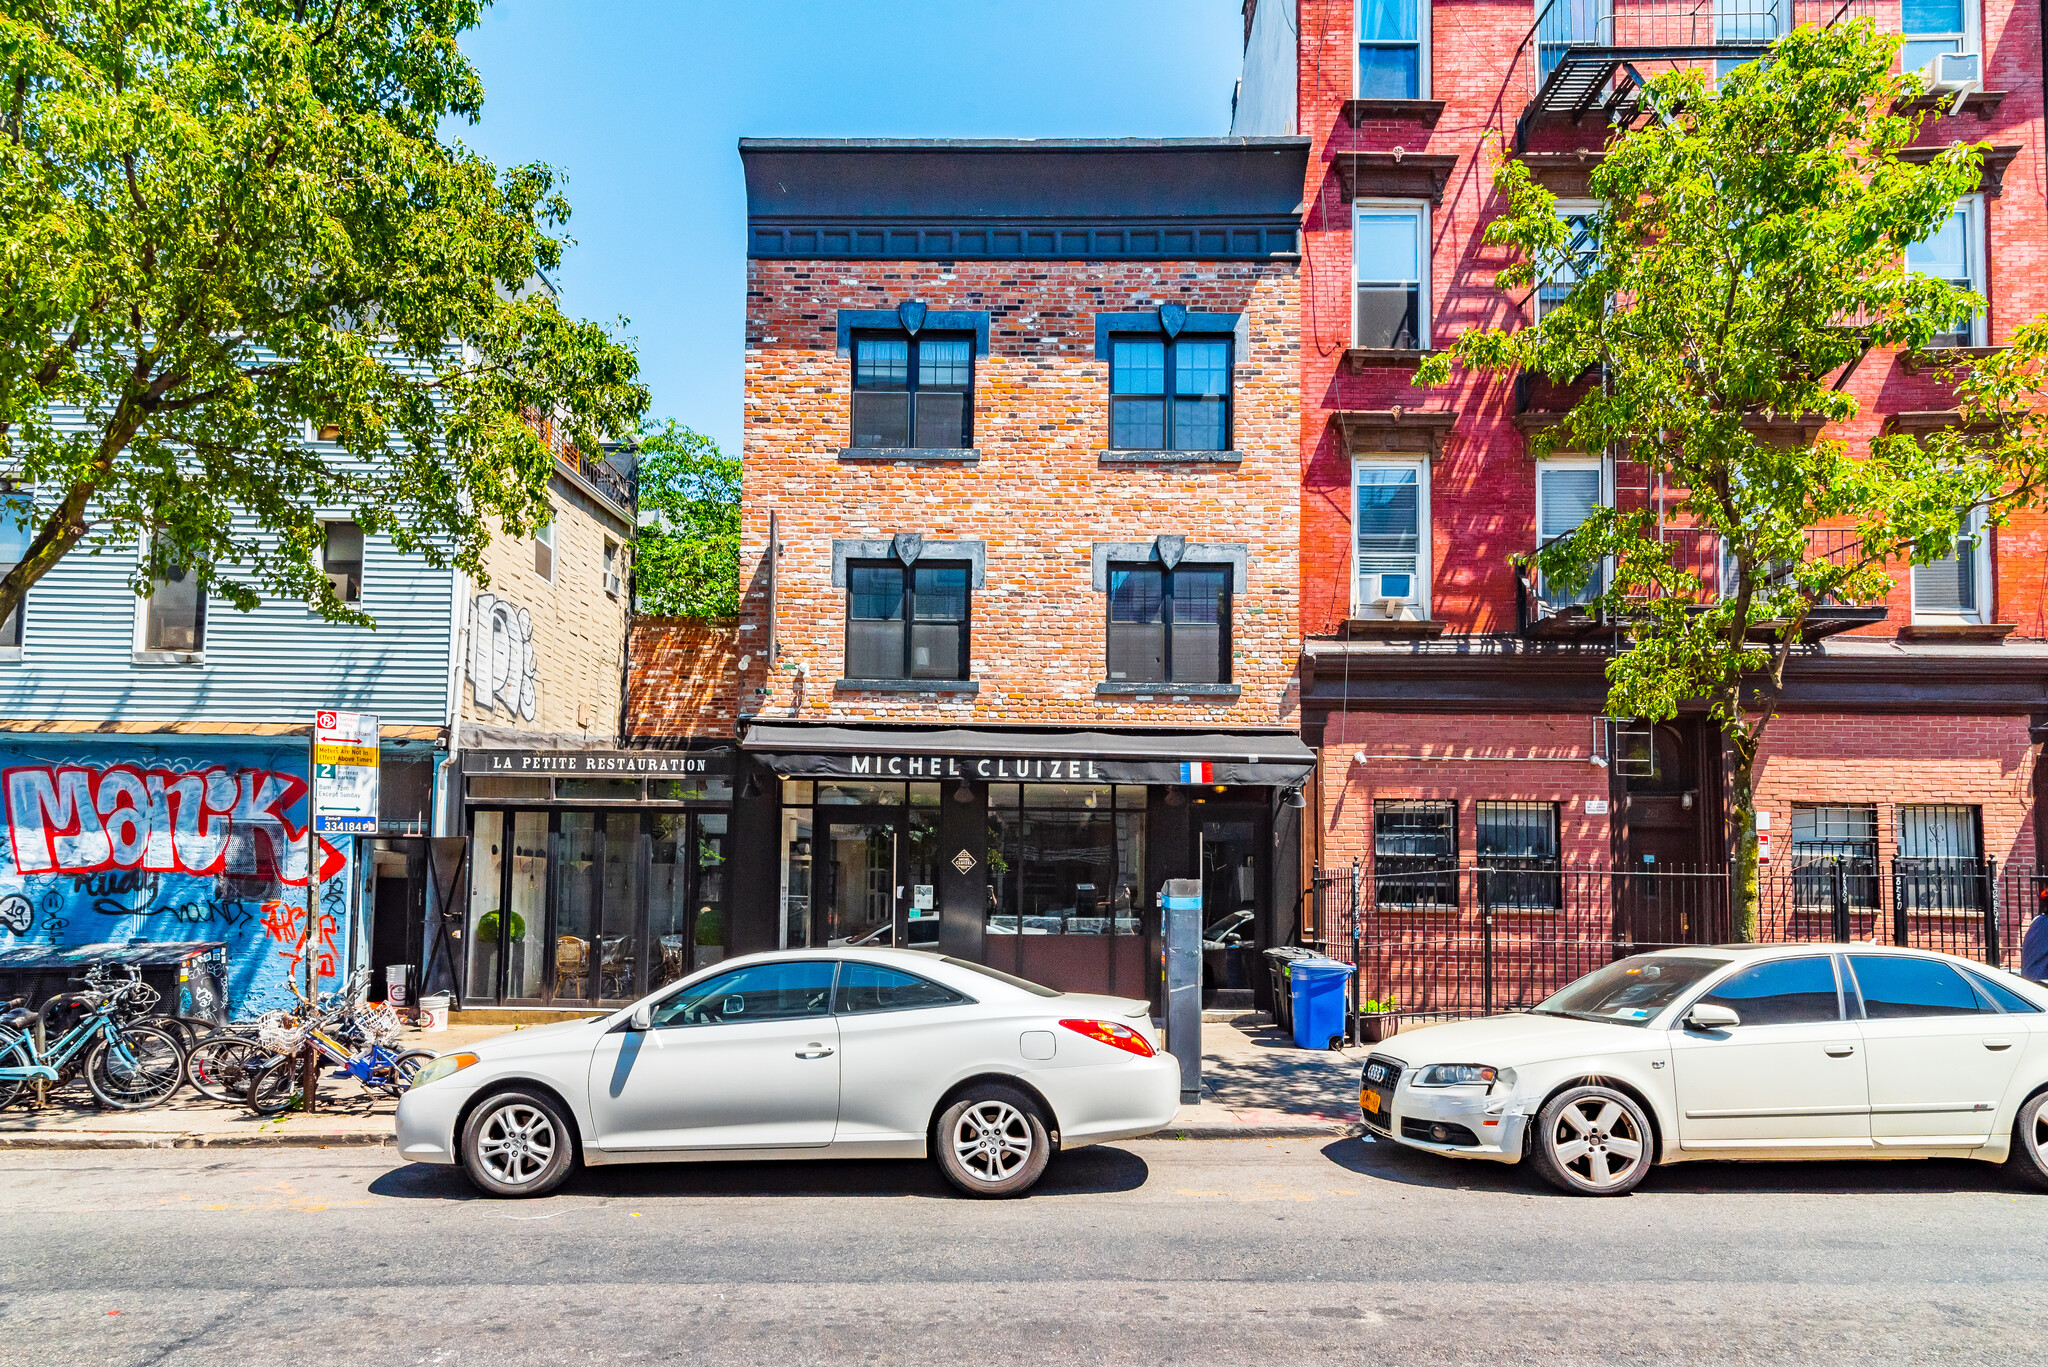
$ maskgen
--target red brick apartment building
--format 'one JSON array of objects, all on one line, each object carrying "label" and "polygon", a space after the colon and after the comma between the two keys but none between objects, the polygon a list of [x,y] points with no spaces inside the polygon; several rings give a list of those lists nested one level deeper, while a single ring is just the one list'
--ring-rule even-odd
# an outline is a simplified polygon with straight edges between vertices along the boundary
[{"label": "red brick apartment building", "polygon": [[1300,867],[1298,809],[1312,758],[1299,739],[1299,208],[1309,140],[1285,138],[1087,142],[743,141],[749,221],[737,787],[729,950],[879,941],[933,946],[1058,986],[1149,995],[1159,974],[1157,892],[1166,878],[1204,875],[1211,919],[1234,927],[1211,969],[1216,987],[1264,995],[1253,955],[1292,933]]},{"label": "red brick apartment building", "polygon": [[[1641,469],[1586,453],[1533,461],[1527,433],[1556,418],[1541,385],[1464,374],[1429,392],[1410,385],[1421,354],[1467,328],[1528,322],[1533,301],[1504,299],[1491,285],[1506,256],[1480,239],[1500,204],[1491,187],[1499,156],[1524,156],[1570,212],[1607,137],[1601,106],[1623,61],[1741,61],[1787,23],[1829,20],[1843,0],[1721,0],[1712,6],[1636,0],[1247,0],[1245,61],[1233,132],[1309,138],[1301,275],[1301,729],[1318,757],[1307,857],[1329,870],[1360,861],[1367,876],[1457,864],[1540,870],[1715,868],[1728,856],[1724,756],[1717,729],[1691,713],[1650,730],[1602,719],[1611,631],[1521,580],[1507,558],[1575,526],[1589,503],[1655,500]],[[2040,741],[2048,734],[2048,633],[2042,516],[2024,515],[1944,564],[1900,571],[1882,609],[1836,612],[1797,656],[1759,774],[1777,878],[1805,905],[1843,893],[1862,930],[1925,910],[1967,923],[1980,953],[1985,900],[2002,897],[2010,937],[2032,881],[1941,881],[1965,865],[2032,868],[2039,836]],[[1987,0],[1850,0],[1848,10],[1905,32],[1915,67],[1948,53],[1949,76],[1978,78],[1955,112],[1923,123],[1919,146],[1965,139],[1992,143],[1980,191],[1961,202],[1943,243],[1991,307],[1953,346],[1987,347],[2048,306],[2042,148],[2042,37],[2038,7]],[[1941,424],[1951,399],[1903,356],[1868,360],[1853,378],[1863,415],[1837,434],[1855,447],[1886,425]],[[1647,940],[1725,935],[1710,908],[1684,925],[1641,901],[1617,913],[1613,936]],[[1546,905],[1574,886],[1567,874],[1533,881]],[[1378,931],[1399,938],[1413,923],[1380,916]],[[1404,901],[1383,890],[1364,915]]]}]

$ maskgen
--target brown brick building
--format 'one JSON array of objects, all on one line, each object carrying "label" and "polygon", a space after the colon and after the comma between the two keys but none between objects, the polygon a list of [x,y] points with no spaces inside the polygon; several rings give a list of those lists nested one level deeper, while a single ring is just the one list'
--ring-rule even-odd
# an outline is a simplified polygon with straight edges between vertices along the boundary
[{"label": "brown brick building", "polygon": [[[1635,0],[1591,7],[1560,0],[1249,0],[1236,132],[1307,136],[1301,354],[1301,728],[1319,757],[1310,857],[1327,867],[1387,871],[1439,864],[1467,870],[1435,933],[1462,934],[1477,923],[1469,871],[1482,864],[1562,870],[1720,868],[1727,855],[1725,768],[1719,733],[1694,711],[1647,733],[1602,718],[1614,629],[1519,579],[1508,558],[1570,528],[1593,502],[1642,507],[1655,497],[1641,468],[1590,453],[1533,460],[1528,433],[1554,417],[1541,386],[1461,373],[1441,391],[1411,386],[1419,358],[1465,328],[1531,321],[1537,299],[1507,299],[1491,283],[1508,256],[1481,238],[1500,205],[1491,183],[1500,156],[1524,156],[1570,214],[1607,135],[1602,106],[1630,60],[1647,73],[1672,59],[1707,64],[1748,60],[1787,23],[1826,22],[1840,4],[1676,7]],[[1983,914],[2001,899],[2009,937],[2031,899],[2031,882],[1979,878],[1991,866],[2030,870],[2036,856],[2041,735],[2048,731],[2048,600],[2044,600],[2043,517],[2028,513],[1941,565],[1896,571],[1897,590],[1881,609],[1838,612],[1800,652],[1759,772],[1760,809],[1771,820],[1772,872],[1793,911],[1826,897],[1839,870],[1860,925],[1939,927],[1942,946],[1984,954]],[[1852,10],[1896,31],[1905,16],[1914,67],[1948,52],[1948,74],[1977,78],[1921,127],[1919,145],[1988,141],[1984,181],[1950,225],[1957,266],[1991,306],[1953,345],[1989,347],[2048,306],[2042,185],[2040,9],[2003,0],[1899,7],[1857,1]],[[1836,434],[1857,450],[1885,425],[1945,422],[1953,401],[1905,358],[1882,354],[1853,376],[1863,415]],[[1623,907],[1611,933],[1641,940],[1726,933],[1709,908],[1691,923]],[[1387,942],[1423,933],[1423,918],[1406,911],[1378,925]],[[1563,912],[1574,881],[1565,873],[1543,897]]]},{"label": "brown brick building", "polygon": [[1308,142],[1286,139],[1149,142],[743,142],[749,213],[738,849],[731,945],[735,951],[866,939],[933,945],[1058,985],[1148,993],[1158,972],[1156,893],[1164,879],[1207,871],[1213,915],[1235,926],[1216,981],[1249,991],[1251,954],[1292,930],[1298,827],[1286,798],[1307,776],[1294,683],[1299,583],[1298,210]]}]

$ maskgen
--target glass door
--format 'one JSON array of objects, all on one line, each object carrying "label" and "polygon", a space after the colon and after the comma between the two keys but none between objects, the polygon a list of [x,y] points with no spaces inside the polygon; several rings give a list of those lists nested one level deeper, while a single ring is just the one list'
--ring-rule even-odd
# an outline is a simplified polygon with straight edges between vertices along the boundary
[{"label": "glass door", "polygon": [[470,899],[464,932],[462,1000],[473,1005],[508,1001],[536,1001],[541,998],[548,919],[549,817],[546,811],[483,810],[472,815],[470,838]]},{"label": "glass door", "polygon": [[897,819],[866,814],[851,820],[833,812],[832,819],[819,822],[821,847],[815,857],[818,888],[810,929],[812,947],[858,944],[871,945],[896,943],[898,904],[902,894],[897,881]]}]

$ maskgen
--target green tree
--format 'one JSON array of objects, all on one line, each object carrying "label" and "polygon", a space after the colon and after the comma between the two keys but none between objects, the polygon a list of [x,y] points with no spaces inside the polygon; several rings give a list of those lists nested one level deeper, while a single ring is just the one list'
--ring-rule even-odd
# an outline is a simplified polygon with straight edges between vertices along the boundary
[{"label": "green tree", "polygon": [[[1738,933],[1754,937],[1759,898],[1753,789],[1755,761],[1780,700],[1786,667],[1816,604],[1882,602],[1895,568],[1948,555],[1972,514],[1994,526],[2041,493],[2047,443],[2039,410],[2048,327],[2038,320],[2016,330],[2000,356],[1947,370],[1964,423],[1922,438],[1892,432],[1858,453],[1800,423],[1844,423],[1859,412],[1847,380],[1873,350],[1922,348],[1985,301],[1945,282],[1908,271],[1903,257],[1979,185],[1980,147],[1956,144],[1922,165],[1900,159],[1918,120],[1894,110],[1920,91],[1916,77],[1895,72],[1898,41],[1862,22],[1796,30],[1711,88],[1700,71],[1676,69],[1649,83],[1647,123],[1613,139],[1590,184],[1601,206],[1576,250],[1551,196],[1519,161],[1505,158],[1494,183],[1507,208],[1485,236],[1521,254],[1496,280],[1503,291],[1570,282],[1533,327],[1468,331],[1419,370],[1417,384],[1444,384],[1452,366],[1536,372],[1584,391],[1557,426],[1532,439],[1538,458],[1563,447],[1635,462],[1668,490],[1667,511],[1697,543],[1718,538],[1726,573],[1678,551],[1648,508],[1604,508],[1533,558],[1539,574],[1565,591],[1598,587],[1593,607],[1624,626],[1624,646],[1607,666],[1610,714],[1661,721],[1690,700],[1705,700],[1730,750]],[[1807,535],[1818,526],[1840,529],[1831,546]]]},{"label": "green tree", "polygon": [[641,511],[652,515],[636,539],[634,577],[636,608],[652,614],[707,619],[733,618],[739,611],[739,568],[741,461],[722,454],[714,441],[672,421],[648,428],[640,439],[637,469]]},{"label": "green tree", "polygon": [[27,551],[0,582],[0,615],[73,548],[129,550],[149,537],[133,586],[181,568],[245,611],[267,593],[304,600],[332,620],[368,620],[339,601],[315,560],[323,535],[315,511],[347,509],[366,531],[478,576],[490,515],[521,535],[546,518],[545,485],[557,449],[597,452],[604,437],[633,429],[647,403],[632,351],[604,327],[566,317],[543,280],[562,261],[568,207],[548,166],[499,169],[440,130],[478,115],[484,91],[456,42],[486,0],[6,0],[0,25],[0,475],[35,493],[10,503]]}]

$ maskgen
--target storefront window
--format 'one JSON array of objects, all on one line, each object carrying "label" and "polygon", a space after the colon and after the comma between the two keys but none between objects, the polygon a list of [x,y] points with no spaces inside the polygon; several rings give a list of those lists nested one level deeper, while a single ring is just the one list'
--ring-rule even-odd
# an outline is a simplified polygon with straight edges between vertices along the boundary
[{"label": "storefront window", "polygon": [[729,827],[729,815],[722,813],[702,813],[695,816],[695,887],[691,904],[696,908],[694,924],[695,966],[701,968],[719,962],[724,957]]},{"label": "storefront window", "polygon": [[482,999],[497,996],[502,928],[501,903],[503,892],[505,813],[493,811],[478,813],[472,829],[470,856],[470,900],[467,933],[466,981],[470,997]]},{"label": "storefront window", "polygon": [[641,796],[641,781],[637,779],[607,778],[561,778],[556,781],[556,798],[563,801],[582,800],[614,800],[637,801]]},{"label": "storefront window", "polygon": [[640,813],[636,811],[612,811],[604,814],[604,851],[597,990],[601,1000],[627,1000],[639,995],[636,972],[638,951],[634,933],[641,897],[641,868],[639,856]]},{"label": "storefront window", "polygon": [[857,780],[819,781],[816,785],[816,805],[901,806],[905,801],[905,784],[900,782],[868,782]]},{"label": "storefront window", "polygon": [[653,779],[648,781],[648,797],[654,801],[673,801],[696,800],[730,802],[734,796],[731,779],[700,777],[679,779],[669,778]]},{"label": "storefront window", "polygon": [[541,992],[546,938],[546,893],[548,873],[548,815],[543,811],[526,811],[510,814],[513,828],[509,915],[506,922],[507,970],[504,996],[515,999],[538,998]]},{"label": "storefront window", "polygon": [[813,836],[812,811],[805,809],[784,809],[782,816],[782,856],[780,948],[807,946],[810,942],[811,873]]},{"label": "storefront window", "polygon": [[1143,929],[1144,789],[1089,785],[992,785],[989,791],[988,906],[986,933],[990,935],[1137,935]]},{"label": "storefront window", "polygon": [[676,981],[691,972],[691,903],[688,884],[688,814],[679,812],[654,815],[648,894],[648,933],[653,951],[649,963],[650,989]]},{"label": "storefront window", "polygon": [[598,859],[597,813],[579,811],[560,813],[560,863],[558,874],[552,997],[586,1001],[592,964],[592,941],[596,923],[597,889],[594,876]]}]

